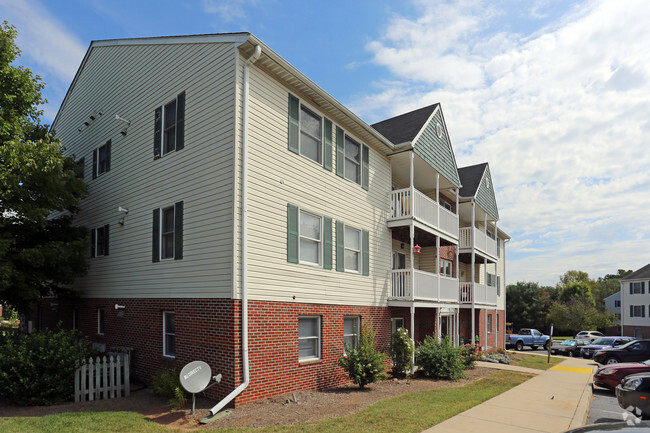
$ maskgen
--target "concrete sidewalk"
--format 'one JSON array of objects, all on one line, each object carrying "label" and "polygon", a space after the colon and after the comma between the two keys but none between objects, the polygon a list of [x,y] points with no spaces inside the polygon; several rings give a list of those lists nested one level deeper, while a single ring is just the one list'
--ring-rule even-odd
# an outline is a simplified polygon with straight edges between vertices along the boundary
[{"label": "concrete sidewalk", "polygon": [[426,433],[441,433],[445,432],[464,433],[483,433],[538,432],[557,433],[581,426],[586,423],[592,396],[592,377],[597,365],[594,361],[575,358],[569,358],[549,370],[543,371],[500,364],[480,362],[480,366],[528,372],[538,375],[508,391],[424,431]]}]

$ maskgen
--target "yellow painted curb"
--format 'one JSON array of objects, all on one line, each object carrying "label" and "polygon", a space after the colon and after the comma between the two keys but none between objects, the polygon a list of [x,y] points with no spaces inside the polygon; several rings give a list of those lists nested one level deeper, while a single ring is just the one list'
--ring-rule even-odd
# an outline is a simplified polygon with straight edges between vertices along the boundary
[{"label": "yellow painted curb", "polygon": [[572,372],[576,373],[591,374],[594,370],[591,368],[573,367],[563,366],[559,366],[559,365],[551,368],[551,370],[556,370],[561,371]]}]

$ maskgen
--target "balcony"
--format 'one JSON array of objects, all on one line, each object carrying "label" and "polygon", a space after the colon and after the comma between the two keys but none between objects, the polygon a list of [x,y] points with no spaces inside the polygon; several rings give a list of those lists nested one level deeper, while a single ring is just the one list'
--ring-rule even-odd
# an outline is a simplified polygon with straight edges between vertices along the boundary
[{"label": "balcony", "polygon": [[[415,269],[400,269],[396,270],[392,270],[391,281],[391,296],[388,298],[392,300],[413,301],[430,301],[439,302],[458,303],[459,298],[458,283],[457,279]],[[411,271],[413,272],[414,280],[414,287],[412,287]]]},{"label": "balcony", "polygon": [[459,284],[460,290],[459,295],[461,304],[472,304],[473,299],[475,305],[485,305],[496,306],[497,300],[496,287],[488,286],[482,284],[467,282],[462,282]]},{"label": "balcony", "polygon": [[430,227],[445,233],[453,239],[458,239],[459,229],[459,222],[458,215],[451,212],[418,190],[414,190],[414,197],[411,201],[411,189],[399,189],[391,192],[390,199],[390,214],[388,220],[389,226],[394,226],[398,224],[390,224],[392,222],[396,222],[403,220],[415,219],[425,224]]},{"label": "balcony", "polygon": [[474,245],[475,249],[485,254],[495,258],[497,257],[497,241],[487,236],[485,232],[474,227],[465,227],[460,229],[459,234],[459,244],[461,252],[465,249],[471,249],[472,245],[472,236],[474,236]]}]

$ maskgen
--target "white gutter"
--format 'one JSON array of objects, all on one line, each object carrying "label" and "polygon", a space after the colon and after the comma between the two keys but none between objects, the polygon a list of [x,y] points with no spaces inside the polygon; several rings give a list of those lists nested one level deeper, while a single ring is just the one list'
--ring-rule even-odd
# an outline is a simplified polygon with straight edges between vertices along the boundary
[{"label": "white gutter", "polygon": [[247,214],[247,198],[248,182],[247,178],[248,164],[247,152],[248,138],[248,105],[249,83],[249,65],[255,62],[261,55],[261,47],[256,44],[254,52],[244,65],[243,76],[244,81],[243,88],[242,111],[242,161],[241,236],[241,298],[242,348],[243,382],[233,391],[210,410],[212,416],[217,413],[244,390],[250,384],[249,370],[248,347],[248,298],[247,287],[248,283],[247,268],[247,229],[248,225]]}]

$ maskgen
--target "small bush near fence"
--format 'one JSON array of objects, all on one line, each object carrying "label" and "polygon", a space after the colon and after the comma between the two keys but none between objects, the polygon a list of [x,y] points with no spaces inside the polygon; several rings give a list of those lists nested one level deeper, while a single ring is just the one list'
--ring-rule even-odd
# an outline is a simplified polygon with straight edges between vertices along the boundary
[{"label": "small bush near fence", "polygon": [[77,331],[59,330],[55,331],[45,330],[23,337],[17,336],[6,336],[0,339],[0,395],[20,405],[51,405],[70,400],[74,398],[74,373],[81,359],[87,358],[95,353],[87,339],[81,337]]},{"label": "small bush near fence", "polygon": [[177,410],[183,407],[187,401],[187,396],[180,383],[180,369],[176,368],[175,369],[161,370],[154,375],[151,388],[154,394],[161,396],[167,399],[168,403],[173,409]]},{"label": "small bush near fence", "polygon": [[427,376],[438,379],[458,380],[464,376],[464,371],[466,367],[461,357],[461,349],[453,346],[447,337],[439,340],[431,336],[427,336],[424,341],[420,344],[416,350],[416,364]]}]

